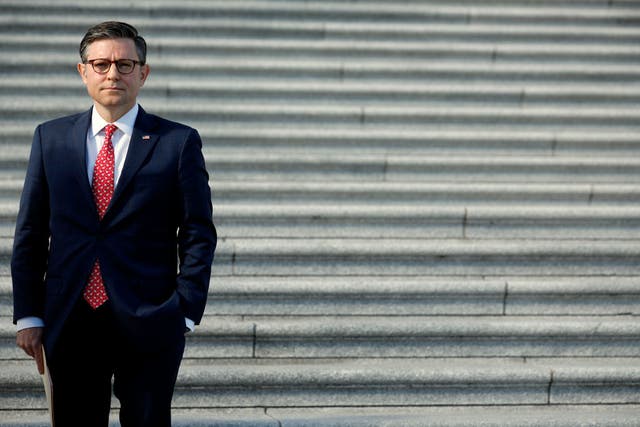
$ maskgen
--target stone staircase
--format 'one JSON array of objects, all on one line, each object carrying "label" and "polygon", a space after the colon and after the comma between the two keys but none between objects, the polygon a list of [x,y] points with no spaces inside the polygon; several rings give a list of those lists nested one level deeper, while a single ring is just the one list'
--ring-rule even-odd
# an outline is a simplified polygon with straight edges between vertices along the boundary
[{"label": "stone staircase", "polygon": [[87,109],[91,105],[75,70],[77,46],[86,28],[105,19],[121,19],[138,26],[150,45],[151,75],[140,100],[147,110],[193,125],[203,136],[220,239],[205,320],[189,340],[174,400],[175,426],[639,426],[640,420],[640,149],[640,2],[592,0],[316,1],[87,1],[3,0],[0,7],[0,426],[46,426],[46,403],[34,365],[15,348],[8,263],[16,213],[33,130],[43,120]]}]

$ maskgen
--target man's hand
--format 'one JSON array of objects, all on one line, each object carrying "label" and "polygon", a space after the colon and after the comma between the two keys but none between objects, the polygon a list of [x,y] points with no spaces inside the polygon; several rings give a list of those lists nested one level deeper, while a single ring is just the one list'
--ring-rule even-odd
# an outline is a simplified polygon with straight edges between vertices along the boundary
[{"label": "man's hand", "polygon": [[24,350],[28,355],[35,359],[38,371],[42,376],[44,373],[44,363],[42,346],[43,328],[39,327],[34,328],[29,328],[18,331],[16,340],[17,346]]}]

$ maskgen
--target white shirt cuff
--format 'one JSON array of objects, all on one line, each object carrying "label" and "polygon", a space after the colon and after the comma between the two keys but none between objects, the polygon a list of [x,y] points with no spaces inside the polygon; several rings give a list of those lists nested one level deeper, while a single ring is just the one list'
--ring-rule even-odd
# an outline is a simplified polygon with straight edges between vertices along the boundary
[{"label": "white shirt cuff", "polygon": [[17,321],[17,330],[19,331],[25,329],[37,327],[44,327],[44,322],[41,318],[35,317],[24,317],[26,318],[22,318]]},{"label": "white shirt cuff", "polygon": [[189,332],[193,332],[195,329],[195,322],[192,320],[188,318],[185,318],[185,324],[187,329],[189,329]]}]

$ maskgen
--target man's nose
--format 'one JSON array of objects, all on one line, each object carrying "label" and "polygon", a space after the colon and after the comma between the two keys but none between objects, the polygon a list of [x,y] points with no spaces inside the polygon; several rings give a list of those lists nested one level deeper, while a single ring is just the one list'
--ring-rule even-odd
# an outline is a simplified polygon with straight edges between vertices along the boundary
[{"label": "man's nose", "polygon": [[117,68],[117,64],[115,62],[110,64],[110,67],[107,73],[107,77],[110,79],[115,80],[113,79],[118,80],[120,76],[120,74]]}]

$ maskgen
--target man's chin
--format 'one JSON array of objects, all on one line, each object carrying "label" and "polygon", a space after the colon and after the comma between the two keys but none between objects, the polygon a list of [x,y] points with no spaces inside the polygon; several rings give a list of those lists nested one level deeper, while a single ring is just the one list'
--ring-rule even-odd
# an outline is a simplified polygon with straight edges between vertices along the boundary
[{"label": "man's chin", "polygon": [[100,104],[106,107],[115,107],[124,105],[127,103],[125,98],[121,96],[116,95],[113,95],[109,96],[104,96],[102,97],[98,100]]}]

